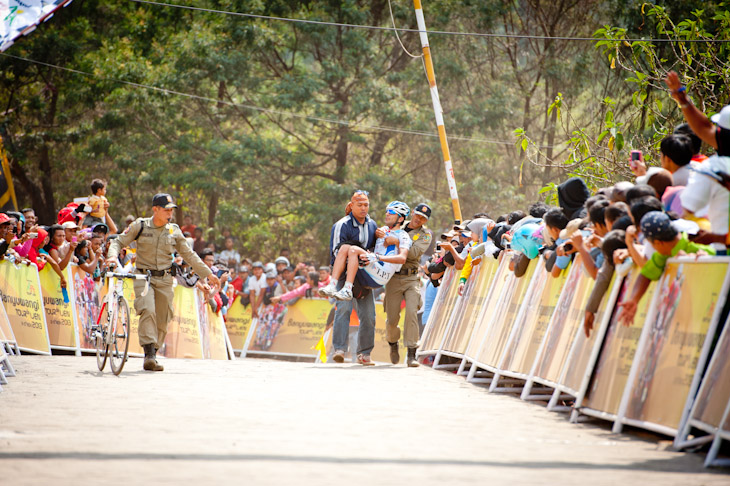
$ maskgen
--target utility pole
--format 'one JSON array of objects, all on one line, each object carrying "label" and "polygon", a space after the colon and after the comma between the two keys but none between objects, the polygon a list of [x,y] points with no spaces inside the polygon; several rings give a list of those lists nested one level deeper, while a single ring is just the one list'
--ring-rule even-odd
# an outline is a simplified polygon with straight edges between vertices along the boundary
[{"label": "utility pole", "polygon": [[431,96],[437,125],[438,133],[443,155],[445,169],[453,210],[455,223],[460,224],[462,217],[450,154],[444,125],[442,108],[440,103],[431,54],[430,50],[422,7],[420,0],[414,0],[414,4],[418,27],[423,53],[423,57],[426,71],[429,83]]}]

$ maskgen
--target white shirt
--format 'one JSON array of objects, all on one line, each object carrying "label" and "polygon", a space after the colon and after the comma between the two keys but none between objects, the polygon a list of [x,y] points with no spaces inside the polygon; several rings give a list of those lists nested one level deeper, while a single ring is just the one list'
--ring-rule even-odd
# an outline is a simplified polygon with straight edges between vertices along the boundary
[{"label": "white shirt", "polygon": [[[682,206],[686,210],[696,214],[702,209],[707,207],[707,218],[710,222],[712,234],[728,234],[730,214],[729,208],[730,202],[730,193],[712,177],[694,171],[690,176],[689,183],[680,195]],[[714,155],[699,165],[701,170],[709,172],[714,171],[719,171],[730,173],[730,157]],[[712,244],[718,248],[724,248],[724,245]]]},{"label": "white shirt", "polygon": [[248,280],[248,288],[251,296],[259,296],[261,291],[267,287],[266,274],[262,273],[261,277],[257,279],[255,275],[251,275]]},{"label": "white shirt", "polygon": [[690,177],[693,172],[690,168],[700,168],[701,164],[692,160],[690,163],[686,165],[681,167],[676,171],[672,174],[673,182],[672,186],[688,186]]},{"label": "white shirt", "polygon": [[[377,238],[374,250],[375,253],[382,256],[396,255],[403,249],[409,250],[412,245],[412,241],[409,235],[403,230],[399,229],[397,230],[388,230],[386,233],[384,238]],[[401,268],[403,264],[398,264],[382,262],[382,265],[388,273],[393,273],[398,272]],[[385,245],[385,238],[389,236],[396,236],[399,240],[399,246],[391,245],[387,247]]]},{"label": "white shirt", "polygon": [[227,264],[232,260],[235,260],[236,265],[240,264],[241,257],[239,253],[234,250],[223,250],[219,255],[219,259],[223,261]]}]

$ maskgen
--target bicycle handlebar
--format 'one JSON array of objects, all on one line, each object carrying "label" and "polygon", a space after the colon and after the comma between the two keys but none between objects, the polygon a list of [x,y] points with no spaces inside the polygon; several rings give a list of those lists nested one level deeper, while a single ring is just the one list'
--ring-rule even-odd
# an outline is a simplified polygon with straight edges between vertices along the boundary
[{"label": "bicycle handlebar", "polygon": [[138,274],[120,273],[108,271],[104,274],[105,278],[133,279],[134,280],[145,280],[145,288],[141,295],[143,297],[148,293],[149,289],[151,274],[149,270],[144,274]]}]

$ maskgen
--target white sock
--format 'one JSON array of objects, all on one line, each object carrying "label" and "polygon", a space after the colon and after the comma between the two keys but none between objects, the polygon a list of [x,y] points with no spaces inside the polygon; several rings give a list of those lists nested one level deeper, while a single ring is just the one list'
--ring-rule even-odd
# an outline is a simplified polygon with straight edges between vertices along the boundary
[{"label": "white sock", "polygon": [[347,282],[346,282],[344,286],[345,289],[352,290],[353,286],[353,283]]}]

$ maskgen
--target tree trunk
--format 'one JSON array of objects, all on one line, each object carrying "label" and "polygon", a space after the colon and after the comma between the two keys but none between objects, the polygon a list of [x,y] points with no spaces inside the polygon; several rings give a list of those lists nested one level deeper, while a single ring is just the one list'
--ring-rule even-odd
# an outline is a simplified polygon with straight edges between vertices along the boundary
[{"label": "tree trunk", "polygon": [[218,192],[211,194],[208,209],[208,227],[213,228],[215,227],[215,222],[219,197]]}]

